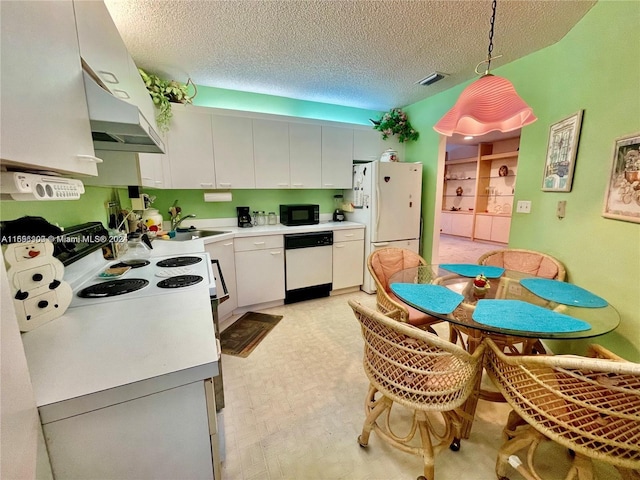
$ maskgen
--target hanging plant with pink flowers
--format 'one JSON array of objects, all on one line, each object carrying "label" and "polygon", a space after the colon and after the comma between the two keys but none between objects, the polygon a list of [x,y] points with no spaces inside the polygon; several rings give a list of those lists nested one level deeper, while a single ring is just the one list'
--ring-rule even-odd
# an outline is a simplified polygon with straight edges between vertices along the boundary
[{"label": "hanging plant with pink flowers", "polygon": [[382,116],[378,121],[370,120],[373,124],[374,129],[382,132],[382,137],[385,141],[390,135],[398,135],[398,141],[402,143],[417,140],[419,136],[419,132],[412,127],[405,112],[404,112],[399,108],[393,108]]}]

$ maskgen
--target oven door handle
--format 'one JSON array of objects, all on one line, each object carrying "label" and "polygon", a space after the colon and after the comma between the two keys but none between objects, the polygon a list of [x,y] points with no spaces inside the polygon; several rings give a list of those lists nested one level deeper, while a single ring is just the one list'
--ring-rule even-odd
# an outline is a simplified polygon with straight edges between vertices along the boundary
[{"label": "oven door handle", "polygon": [[219,261],[218,259],[212,259],[211,264],[216,266],[219,276],[220,280],[223,290],[223,295],[217,297],[219,303],[223,303],[225,301],[229,299],[229,294],[224,278]]}]

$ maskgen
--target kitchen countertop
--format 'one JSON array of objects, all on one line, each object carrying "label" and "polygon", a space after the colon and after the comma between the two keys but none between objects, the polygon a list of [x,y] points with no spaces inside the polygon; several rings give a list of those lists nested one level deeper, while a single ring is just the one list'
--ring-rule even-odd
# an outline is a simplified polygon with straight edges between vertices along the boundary
[{"label": "kitchen countertop", "polygon": [[[191,241],[201,241],[205,244],[216,242],[233,238],[240,238],[267,235],[278,235],[299,233],[316,232],[331,230],[331,231],[349,229],[362,229],[366,226],[360,223],[347,221],[341,222],[325,221],[315,225],[293,226],[287,226],[280,224],[274,225],[256,226],[247,228],[243,228],[235,226],[223,226],[215,224],[216,221],[192,219],[189,223],[199,229],[208,230],[224,231],[228,233],[197,239]],[[154,245],[158,243],[185,243],[178,241],[155,241]]]},{"label": "kitchen countertop", "polygon": [[[35,398],[43,423],[74,415],[207,378],[217,375],[219,355],[214,334],[208,287],[204,286],[183,291],[178,298],[174,295],[160,295],[125,299],[93,306],[67,309],[64,315],[22,336]],[[162,242],[161,252],[155,249],[154,255],[161,255],[187,253],[179,242]],[[192,253],[195,242],[189,242]]]}]

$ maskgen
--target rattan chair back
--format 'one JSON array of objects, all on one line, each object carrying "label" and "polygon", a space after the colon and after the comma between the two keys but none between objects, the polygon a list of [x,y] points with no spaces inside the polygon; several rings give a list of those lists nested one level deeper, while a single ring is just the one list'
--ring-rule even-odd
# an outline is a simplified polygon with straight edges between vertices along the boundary
[{"label": "rattan chair back", "polygon": [[442,320],[411,308],[399,299],[391,292],[389,280],[393,274],[404,269],[426,265],[426,261],[419,254],[406,249],[391,247],[377,250],[371,253],[367,260],[367,266],[376,285],[376,300],[378,310],[393,319],[425,328],[434,333],[436,332],[430,328],[433,324],[441,322]]},{"label": "rattan chair back", "polygon": [[508,270],[512,270],[527,273],[539,277],[559,280],[564,282],[566,275],[566,271],[564,266],[560,261],[549,255],[541,252],[523,249],[503,249],[487,252],[478,258],[477,263],[481,265],[488,265],[502,267]]},{"label": "rattan chair back", "polygon": [[[362,446],[366,446],[371,431],[375,431],[382,440],[403,451],[422,456],[425,464],[424,475],[428,480],[434,480],[434,455],[452,443],[454,438],[460,438],[461,418],[461,406],[473,391],[476,381],[482,370],[483,345],[471,355],[463,349],[435,335],[410,325],[392,319],[351,299],[349,303],[360,324],[364,343],[364,370],[371,384],[365,404],[366,417],[359,441]],[[393,434],[390,417],[393,404],[401,405],[413,412],[413,425],[403,427],[404,435]],[[434,432],[426,412],[440,412],[446,425],[443,430]],[[412,446],[411,441],[418,431],[421,439],[421,447]],[[377,423],[377,419],[386,413],[386,421]]]},{"label": "rattan chair back", "polygon": [[[487,361],[485,367],[490,377],[518,416],[540,434],[575,452],[577,455],[606,462],[622,469],[640,469],[640,364],[627,362],[601,348],[592,349],[600,358],[591,358],[559,355],[553,356],[542,355],[516,356],[505,355],[491,340],[487,340]],[[503,477],[508,456],[514,453],[512,446],[522,448],[529,442],[534,451],[541,439],[528,432],[518,435],[512,425],[507,433],[515,436],[502,447],[497,466],[498,477]],[[530,472],[535,473],[531,459],[528,466]],[[532,442],[523,439],[525,434]],[[585,468],[583,461],[580,467],[575,469]],[[534,458],[531,448],[529,457]]]}]

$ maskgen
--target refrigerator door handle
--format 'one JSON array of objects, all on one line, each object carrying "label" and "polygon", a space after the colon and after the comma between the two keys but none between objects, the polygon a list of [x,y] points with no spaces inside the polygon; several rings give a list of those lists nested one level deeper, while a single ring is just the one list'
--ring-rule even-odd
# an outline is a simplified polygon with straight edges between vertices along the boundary
[{"label": "refrigerator door handle", "polygon": [[376,218],[376,226],[375,231],[377,232],[379,231],[380,219],[380,191],[379,184],[376,180],[376,196],[375,200]]},{"label": "refrigerator door handle", "polygon": [[390,245],[390,242],[376,242],[371,244],[374,246],[377,247],[384,247]]}]

